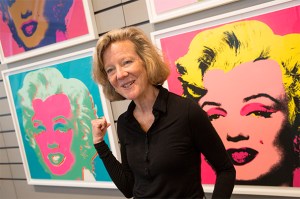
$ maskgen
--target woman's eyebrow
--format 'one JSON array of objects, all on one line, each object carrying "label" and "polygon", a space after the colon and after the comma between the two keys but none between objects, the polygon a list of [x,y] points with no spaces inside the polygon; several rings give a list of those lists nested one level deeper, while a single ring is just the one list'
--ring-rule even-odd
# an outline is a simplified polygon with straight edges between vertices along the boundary
[{"label": "woman's eyebrow", "polygon": [[276,99],[268,94],[264,93],[260,93],[258,94],[249,96],[249,97],[244,98],[244,100],[242,101],[246,102],[251,101],[249,100],[260,98],[262,97],[267,98],[271,100],[277,104],[280,104],[280,101]]},{"label": "woman's eyebrow", "polygon": [[209,101],[205,101],[201,106],[201,108],[202,108],[207,105],[220,106],[222,105],[219,103]]}]

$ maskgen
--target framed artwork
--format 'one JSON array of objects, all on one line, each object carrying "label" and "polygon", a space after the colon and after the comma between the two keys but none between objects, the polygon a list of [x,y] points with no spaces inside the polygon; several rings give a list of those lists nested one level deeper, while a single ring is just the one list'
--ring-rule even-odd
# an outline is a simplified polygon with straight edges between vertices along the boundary
[{"label": "framed artwork", "polygon": [[146,0],[146,3],[149,17],[150,23],[155,23],[160,22],[178,17],[193,13],[199,11],[208,9],[226,4],[231,2],[238,1],[236,0],[174,0]]},{"label": "framed artwork", "polygon": [[[170,91],[193,100],[206,111],[210,120],[220,136],[237,171],[237,178],[234,194],[265,195],[300,197],[300,134],[299,130],[300,124],[300,95],[299,91],[300,81],[300,0],[276,0],[240,10],[161,30],[151,33],[152,40],[162,52],[171,69],[171,74],[165,85]],[[215,173],[205,158],[201,157],[202,182],[207,192],[212,191],[215,180]]]},{"label": "framed artwork", "polygon": [[91,0],[66,0],[62,1],[54,0],[47,0],[43,1],[35,0],[29,0],[25,1],[19,0],[12,1],[6,0],[0,0],[0,61],[3,63],[10,63],[57,50],[96,39],[98,37]]},{"label": "framed artwork", "polygon": [[[93,145],[91,120],[105,115],[109,123],[114,124],[112,117],[112,113],[110,103],[104,96],[100,87],[94,83],[91,77],[92,59],[93,48],[85,50],[16,68],[8,69],[2,71],[4,84],[11,112],[27,180],[29,184],[37,185],[68,186],[106,188],[116,188],[106,170]],[[114,125],[108,128],[105,140],[114,154],[118,159],[117,141]]]}]

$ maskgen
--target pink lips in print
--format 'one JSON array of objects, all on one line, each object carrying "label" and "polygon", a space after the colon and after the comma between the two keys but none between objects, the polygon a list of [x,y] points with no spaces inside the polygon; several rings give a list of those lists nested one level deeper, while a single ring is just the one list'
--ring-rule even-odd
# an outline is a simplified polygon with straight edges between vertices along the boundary
[{"label": "pink lips in print", "polygon": [[258,153],[259,152],[255,150],[250,148],[240,148],[238,149],[227,149],[227,151],[234,165],[235,165],[239,166],[244,165],[250,162],[255,158]]},{"label": "pink lips in print", "polygon": [[37,28],[38,23],[35,21],[30,21],[25,23],[24,23],[21,28],[25,36],[29,37],[33,35]]}]

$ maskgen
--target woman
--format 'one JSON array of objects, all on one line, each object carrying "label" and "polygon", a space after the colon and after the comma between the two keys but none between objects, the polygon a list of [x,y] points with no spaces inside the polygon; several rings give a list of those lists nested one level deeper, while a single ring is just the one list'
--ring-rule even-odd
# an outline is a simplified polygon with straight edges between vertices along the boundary
[{"label": "woman", "polygon": [[264,23],[252,20],[236,22],[201,32],[193,38],[188,52],[182,57],[177,60],[177,66],[184,92],[184,96],[195,100],[205,110],[221,138],[235,166],[237,173],[237,184],[280,186],[293,186],[293,172],[299,165],[299,158],[300,94],[299,90],[300,86],[299,76],[300,34],[293,34],[281,36],[276,34]]},{"label": "woman", "polygon": [[168,92],[161,84],[165,81],[169,74],[169,68],[163,60],[145,34],[138,29],[133,27],[110,31],[101,37],[97,44],[94,59],[93,76],[96,82],[102,85],[105,96],[111,100],[127,99],[132,100],[126,112],[119,116],[117,129],[120,142],[122,163],[116,160],[103,140],[106,130],[109,125],[104,117],[92,121],[94,145],[100,157],[103,161],[112,179],[121,192],[127,197],[142,198],[201,198],[205,197],[200,178],[200,154],[204,154],[215,169],[217,175],[217,179],[212,198],[230,198],[235,180],[235,170],[217,133],[213,127],[204,111],[195,103],[189,100]]},{"label": "woman", "polygon": [[76,180],[95,181],[94,174],[94,166],[93,164],[96,152],[93,147],[90,120],[96,118],[96,108],[94,104],[93,99],[87,87],[79,80],[75,78],[65,79],[58,69],[50,67],[36,70],[27,73],[24,79],[22,88],[18,90],[18,95],[21,107],[23,119],[23,124],[27,140],[36,154],[39,161],[45,171],[49,174],[52,179]]}]

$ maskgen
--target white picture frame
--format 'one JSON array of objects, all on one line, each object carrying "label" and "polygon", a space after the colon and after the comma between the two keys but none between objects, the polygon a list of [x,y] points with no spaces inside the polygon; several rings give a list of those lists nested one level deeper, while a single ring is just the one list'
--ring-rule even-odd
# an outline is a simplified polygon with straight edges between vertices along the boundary
[{"label": "white picture frame", "polygon": [[[25,49],[26,44],[19,44],[13,36],[14,35],[24,34],[22,33],[15,33],[13,34],[9,27],[14,25],[8,25],[6,21],[2,18],[1,9],[0,12],[0,61],[3,64],[11,63],[51,52],[62,49],[94,40],[98,38],[98,34],[91,0],[70,0],[72,3],[65,20],[66,25],[66,29],[64,35],[57,31],[56,32],[56,36],[48,36],[48,38],[56,37],[56,42],[51,42],[43,44],[42,43],[40,47],[36,47],[32,49]],[[28,16],[27,22],[28,24],[33,23],[31,17],[32,16]],[[25,32],[24,28],[25,29],[30,27],[31,25],[26,26],[18,31]],[[46,8],[46,4],[44,10],[51,10],[55,8]],[[38,18],[36,23],[46,23],[44,22],[39,22],[39,20],[43,20]],[[80,23],[77,18],[80,15]],[[17,40],[22,43],[22,39]],[[40,16],[36,12],[35,15]],[[29,41],[34,41],[34,38]],[[32,37],[28,37],[27,41],[28,39]],[[49,24],[52,22],[48,22]]]},{"label": "white picture frame", "polygon": [[156,23],[172,19],[183,16],[189,14],[219,6],[233,2],[238,0],[200,0],[202,1],[192,0],[187,1],[185,0],[177,0],[170,2],[172,1],[166,0],[146,0],[146,3],[149,17],[150,23]]},{"label": "white picture frame", "polygon": [[[7,69],[2,71],[4,86],[7,96],[8,102],[12,117],[23,164],[28,184],[33,185],[76,187],[105,188],[112,189],[116,189],[115,185],[112,181],[94,147],[92,139],[91,125],[88,130],[86,126],[89,126],[92,119],[99,117],[105,116],[107,120],[111,124],[107,131],[106,135],[104,139],[117,159],[120,159],[118,142],[110,101],[104,95],[101,87],[96,84],[92,79],[91,75],[92,63],[92,59],[94,48],[90,48],[83,50],[67,54],[15,68]],[[67,169],[65,174],[57,174],[53,172],[44,157],[38,154],[43,154],[40,146],[34,149],[29,142],[30,138],[27,127],[24,126],[23,113],[21,106],[21,102],[18,93],[25,84],[25,76],[36,71],[41,71],[46,69],[51,69],[57,71],[63,76],[63,80],[56,80],[57,76],[55,76],[53,81],[59,81],[63,88],[63,84],[74,84],[74,79],[79,80],[81,84],[76,83],[76,86],[72,89],[79,87],[83,90],[78,91],[76,99],[78,99],[74,107],[84,106],[89,109],[89,115],[93,111],[92,117],[78,120],[74,119],[69,119],[75,123],[69,127],[75,135],[71,137],[72,143],[70,148],[71,154],[76,157],[73,164],[70,168],[81,167],[75,164],[79,163],[84,166],[80,171],[87,170],[85,168],[93,168],[87,173],[87,177],[85,177],[86,172],[83,172],[82,179],[73,179],[78,172],[70,169],[71,175]],[[78,144],[82,150],[81,142],[86,135],[89,137],[85,139],[89,144],[86,150],[79,154],[75,152],[78,151]],[[84,95],[89,96],[90,102],[93,98],[94,108],[92,111],[92,105],[89,105],[80,100]],[[68,150],[64,144],[69,139],[64,139],[60,147]],[[78,130],[80,125],[84,125],[86,130],[80,131]],[[54,94],[66,94],[70,100],[71,105],[71,97],[62,91]],[[52,94],[41,101],[46,101],[52,96]],[[50,132],[45,126],[45,133]],[[86,132],[87,134],[82,135],[78,132]],[[60,107],[65,107],[61,104],[56,105]],[[92,154],[93,156],[83,155],[85,154]],[[65,179],[58,178],[63,175]],[[50,105],[48,110],[53,109]],[[71,112],[75,117],[75,112]],[[50,136],[49,139],[56,138]],[[83,114],[88,115],[87,111]],[[84,152],[90,150],[92,152]],[[77,149],[74,150],[73,146]],[[84,91],[87,93],[82,93]]]}]

